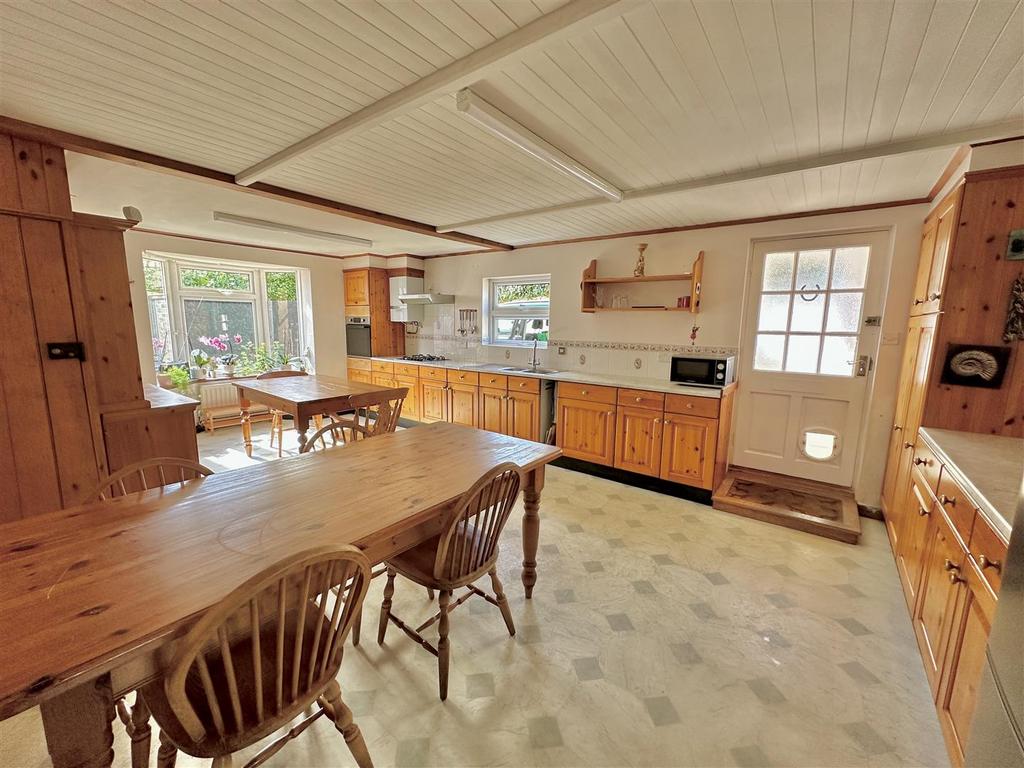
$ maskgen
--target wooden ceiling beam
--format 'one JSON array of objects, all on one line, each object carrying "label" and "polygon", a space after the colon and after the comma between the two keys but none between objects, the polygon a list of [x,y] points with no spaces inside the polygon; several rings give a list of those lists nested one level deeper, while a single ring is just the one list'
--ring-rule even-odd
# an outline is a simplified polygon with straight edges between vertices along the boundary
[{"label": "wooden ceiling beam", "polygon": [[260,182],[246,187],[236,184],[231,174],[98,140],[0,115],[0,132],[10,134],[60,147],[65,150],[213,184],[234,190],[366,222],[474,246],[489,250],[511,250],[510,245],[458,232],[440,233],[431,225]]},{"label": "wooden ceiling beam", "polygon": [[[932,134],[912,139],[794,160],[747,170],[701,177],[682,182],[624,191],[622,202],[704,189],[848,163],[945,148],[952,148],[981,141],[1007,138],[1021,134],[1020,120],[1010,120],[985,126],[950,132]],[[617,205],[602,196],[557,205],[525,210],[438,226],[437,232],[449,232],[521,218],[601,205]]]},{"label": "wooden ceiling beam", "polygon": [[638,0],[572,0],[565,5],[540,17],[520,28],[353,113],[244,170],[235,176],[235,181],[242,185],[250,185],[298,157],[323,145],[359,131],[368,130],[405,112],[423,105],[447,93],[452,93],[479,80],[499,68],[522,59],[543,46],[572,34],[577,34],[609,19],[619,16],[638,4]]}]

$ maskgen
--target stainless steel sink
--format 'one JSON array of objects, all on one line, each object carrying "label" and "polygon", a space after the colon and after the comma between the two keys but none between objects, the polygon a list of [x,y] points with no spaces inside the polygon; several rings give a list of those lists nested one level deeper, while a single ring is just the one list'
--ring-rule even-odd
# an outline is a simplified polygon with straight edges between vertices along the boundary
[{"label": "stainless steel sink", "polygon": [[556,374],[561,371],[551,369],[523,367],[507,367],[500,369],[505,372],[526,373],[531,373],[544,375],[549,374]]}]

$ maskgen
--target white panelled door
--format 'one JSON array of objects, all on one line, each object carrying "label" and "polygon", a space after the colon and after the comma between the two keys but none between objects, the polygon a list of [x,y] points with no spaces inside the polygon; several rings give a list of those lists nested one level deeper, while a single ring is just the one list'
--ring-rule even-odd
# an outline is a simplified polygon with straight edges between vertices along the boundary
[{"label": "white panelled door", "polygon": [[741,350],[733,464],[844,486],[851,486],[861,435],[866,386],[880,328],[865,325],[865,317],[880,314],[884,257],[890,247],[890,232],[873,232],[758,242],[754,245]]}]

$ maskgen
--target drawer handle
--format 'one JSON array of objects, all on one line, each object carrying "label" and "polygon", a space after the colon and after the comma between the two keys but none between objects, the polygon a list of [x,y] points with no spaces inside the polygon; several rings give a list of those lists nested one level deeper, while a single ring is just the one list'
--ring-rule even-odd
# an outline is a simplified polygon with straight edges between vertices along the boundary
[{"label": "drawer handle", "polygon": [[910,449],[914,447],[912,443],[906,442],[903,444],[904,449]]},{"label": "drawer handle", "polygon": [[955,584],[966,581],[960,576],[960,566],[953,562],[947,558],[944,562],[944,568],[949,574],[949,579],[951,584]]},{"label": "drawer handle", "polygon": [[915,298],[913,302],[915,306],[921,304],[926,303],[927,299],[921,299]]},{"label": "drawer handle", "polygon": [[904,428],[900,425],[894,425],[893,428],[894,431],[902,431],[903,429]]},{"label": "drawer handle", "polygon": [[685,407],[688,409],[693,409],[694,405],[691,403],[686,403]]},{"label": "drawer handle", "polygon": [[946,571],[950,571],[959,570],[960,566],[955,563],[948,558],[944,559],[944,566],[943,566]]},{"label": "drawer handle", "polygon": [[949,580],[951,584],[966,583],[966,579],[960,576],[958,569],[957,571],[950,572],[949,576]]},{"label": "drawer handle", "polygon": [[635,402],[639,403],[643,401],[643,397],[641,396],[639,396],[635,398]]},{"label": "drawer handle", "polygon": [[950,497],[942,493],[939,498],[940,502],[943,506],[956,506],[957,501],[956,497]]},{"label": "drawer handle", "polygon": [[914,465],[921,465],[932,466],[933,462],[931,459],[927,459],[918,457],[915,457],[913,461]]},{"label": "drawer handle", "polygon": [[981,569],[991,568],[997,572],[1001,572],[1002,564],[1000,561],[991,560],[983,554],[979,556],[978,561]]},{"label": "drawer handle", "polygon": [[933,301],[941,298],[941,293],[937,292],[932,292],[934,293],[930,294],[928,298]]},{"label": "drawer handle", "polygon": [[[586,395],[588,394],[588,390],[584,389],[580,391],[581,396],[582,395]],[[519,385],[522,386],[522,384]]]},{"label": "drawer handle", "polygon": [[[522,388],[526,386],[525,382],[520,382],[519,385],[520,388]],[[584,391],[583,394],[586,394],[586,391]]]}]

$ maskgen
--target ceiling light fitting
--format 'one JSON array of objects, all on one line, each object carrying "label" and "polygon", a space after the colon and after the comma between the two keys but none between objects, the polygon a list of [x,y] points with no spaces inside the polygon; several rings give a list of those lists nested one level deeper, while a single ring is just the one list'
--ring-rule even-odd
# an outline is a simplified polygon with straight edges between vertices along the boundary
[{"label": "ceiling light fitting", "polygon": [[247,217],[218,211],[213,211],[213,220],[224,223],[240,225],[283,233],[298,235],[332,241],[369,248],[373,246],[373,241],[366,239],[331,232],[309,229],[288,224]]},{"label": "ceiling light fitting", "polygon": [[620,202],[623,196],[622,191],[504,113],[468,88],[463,88],[457,94],[457,109],[490,132],[559,171],[585,184],[610,200]]}]

